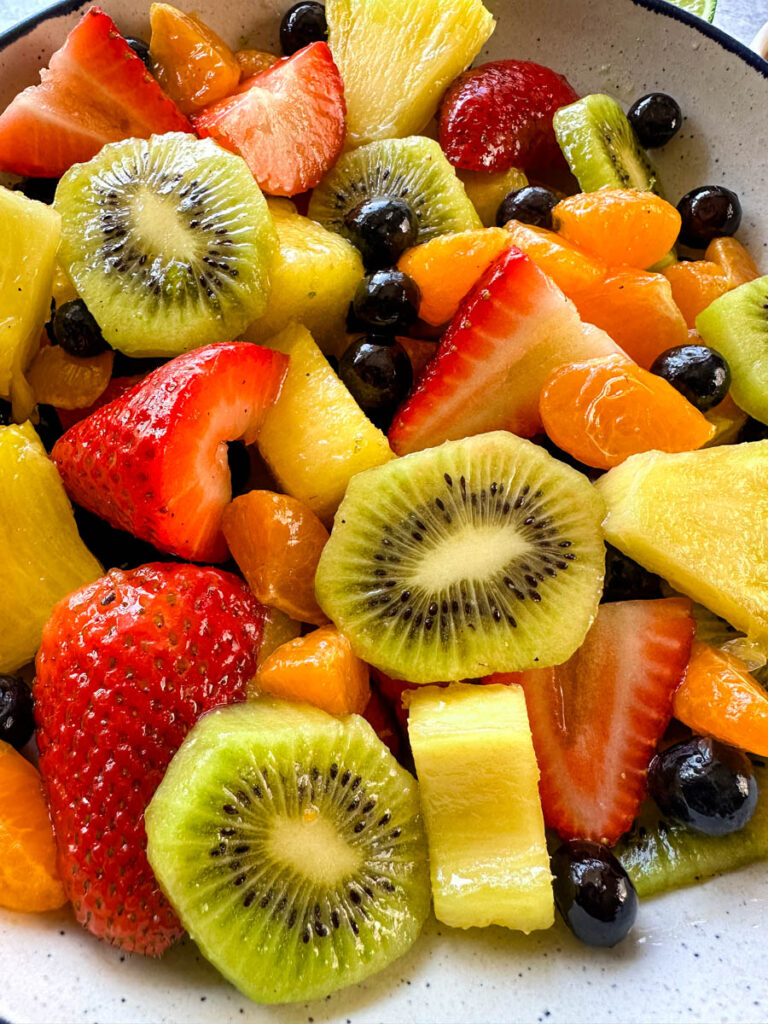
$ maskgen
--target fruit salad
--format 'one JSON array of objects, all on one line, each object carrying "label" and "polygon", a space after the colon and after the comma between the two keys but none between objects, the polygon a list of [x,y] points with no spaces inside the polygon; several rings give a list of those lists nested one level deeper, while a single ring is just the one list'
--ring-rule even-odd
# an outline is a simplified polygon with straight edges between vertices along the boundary
[{"label": "fruit salad", "polygon": [[281,18],[279,55],[257,37],[237,51],[196,15],[158,1],[147,12],[146,39],[126,37],[103,9],[90,7],[30,84],[0,114],[0,519],[0,906],[16,914],[67,910],[96,938],[133,954],[160,956],[186,932],[226,979],[258,1003],[306,1002],[362,980],[409,952],[431,912],[448,928],[548,929],[560,921],[591,947],[629,941],[644,899],[768,857],[768,365],[765,334],[768,282],[738,238],[742,204],[726,183],[703,183],[680,198],[664,192],[652,155],[679,132],[685,111],[662,91],[639,97],[627,111],[613,95],[577,93],[567,72],[517,58],[481,62],[495,22],[480,0],[300,0]]}]

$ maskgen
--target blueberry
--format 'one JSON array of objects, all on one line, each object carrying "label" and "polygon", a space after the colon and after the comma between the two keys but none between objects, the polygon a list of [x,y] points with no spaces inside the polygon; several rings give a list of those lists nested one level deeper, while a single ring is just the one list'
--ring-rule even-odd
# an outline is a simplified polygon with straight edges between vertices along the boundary
[{"label": "blueberry", "polygon": [[602,603],[610,603],[619,601],[656,599],[662,597],[661,578],[648,571],[609,544],[606,544],[606,561],[604,591],[602,599]]},{"label": "blueberry", "polygon": [[405,332],[416,320],[421,296],[419,287],[413,279],[399,270],[390,268],[376,271],[364,277],[358,286],[353,299],[353,312],[356,319],[360,324],[364,325],[363,329],[372,328],[377,331]]},{"label": "blueberry", "polygon": [[648,771],[649,792],[664,815],[694,831],[713,836],[724,835],[741,829],[750,820],[757,806],[758,790],[751,763],[743,753],[708,737],[695,737],[671,746],[653,758]]},{"label": "blueberry", "polygon": [[391,343],[391,338],[384,341],[374,335],[357,339],[345,351],[341,358],[339,366],[339,376],[363,410],[380,426],[392,414],[407,394],[413,382],[413,369],[408,355],[399,343]]},{"label": "blueberry", "polygon": [[13,422],[12,407],[10,402],[4,399],[0,399],[0,426],[5,426],[9,425]]},{"label": "blueberry", "polygon": [[20,191],[29,198],[49,205],[53,203],[58,182],[57,178],[27,178],[15,186],[15,191]]},{"label": "blueberry", "polygon": [[37,409],[37,422],[33,419],[33,424],[46,451],[50,452],[58,439],[64,432],[56,409],[52,405],[38,404]]},{"label": "blueberry", "polygon": [[739,198],[734,192],[722,186],[708,185],[693,190],[684,195],[677,205],[682,221],[679,240],[683,244],[696,249],[703,249],[715,238],[733,235],[738,230],[742,216],[742,210]]},{"label": "blueberry", "polygon": [[142,39],[133,37],[127,37],[126,41],[131,48],[143,62],[148,71],[152,72],[153,70],[149,44]]},{"label": "blueberry", "polygon": [[82,299],[74,299],[56,308],[52,323],[53,334],[57,343],[71,355],[82,358],[95,356],[105,351],[108,346],[96,321]]},{"label": "blueberry", "polygon": [[721,402],[726,396],[730,387],[731,375],[728,363],[720,353],[704,345],[690,344],[671,348],[662,353],[656,358],[651,367],[651,372],[665,379],[691,403],[703,413]]},{"label": "blueberry", "polygon": [[33,711],[34,702],[30,689],[22,679],[8,675],[0,675],[0,740],[8,743],[20,751],[32,737],[35,727]]},{"label": "blueberry", "polygon": [[554,896],[559,911],[565,922],[578,939],[591,946],[613,947],[627,936],[636,919],[638,904],[636,891],[624,868],[605,845],[586,840],[572,840],[561,845],[550,859],[554,877]]},{"label": "blueberry", "polygon": [[280,27],[280,41],[283,52],[286,56],[290,56],[299,50],[312,43],[326,40],[328,32],[324,5],[313,0],[301,0],[287,11],[282,20]]},{"label": "blueberry", "polygon": [[558,200],[556,196],[546,188],[538,186],[527,186],[510,191],[501,202],[497,214],[497,225],[502,226],[513,220],[549,229],[552,229],[552,211]]},{"label": "blueberry", "polygon": [[632,105],[626,115],[642,147],[646,149],[660,148],[669,142],[679,130],[682,124],[682,111],[676,100],[667,94],[660,92],[655,92],[643,96]]},{"label": "blueberry", "polygon": [[410,205],[406,200],[390,197],[374,197],[363,201],[348,211],[344,220],[353,242],[361,251],[366,267],[370,270],[379,269],[393,265],[407,248],[415,244],[418,236],[418,227],[415,215]]}]

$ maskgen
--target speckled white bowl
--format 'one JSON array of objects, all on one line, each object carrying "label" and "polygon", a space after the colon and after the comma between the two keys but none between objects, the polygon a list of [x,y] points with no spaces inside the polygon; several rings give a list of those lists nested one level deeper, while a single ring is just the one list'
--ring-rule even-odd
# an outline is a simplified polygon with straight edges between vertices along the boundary
[{"label": "speckled white bowl", "polygon": [[[765,941],[768,912],[768,866],[756,867],[643,904],[633,936],[616,950],[594,951],[577,944],[562,926],[527,938],[496,928],[458,933],[433,922],[408,956],[368,982],[316,1004],[267,1009],[250,1003],[218,976],[187,940],[158,961],[122,954],[86,935],[66,912],[37,917],[0,912],[0,1017],[13,1022],[99,1022],[113,1024],[225,1024],[242,1021],[258,1024],[400,1022],[590,1022],[765,1021],[768,1016],[768,958]],[[498,18],[497,30],[482,58],[529,57],[565,72],[579,92],[607,91],[625,103],[656,87],[675,94],[687,116],[683,131],[657,158],[670,199],[701,183],[725,183],[741,195],[745,213],[741,236],[768,269],[768,237],[766,141],[768,137],[768,64],[719,31],[656,0],[486,0]],[[67,0],[0,38],[0,102],[3,106],[21,86],[29,85],[89,0]],[[197,0],[191,5],[231,43],[276,49],[278,19],[290,0]],[[127,34],[146,35],[148,0],[105,0],[103,5]]]}]

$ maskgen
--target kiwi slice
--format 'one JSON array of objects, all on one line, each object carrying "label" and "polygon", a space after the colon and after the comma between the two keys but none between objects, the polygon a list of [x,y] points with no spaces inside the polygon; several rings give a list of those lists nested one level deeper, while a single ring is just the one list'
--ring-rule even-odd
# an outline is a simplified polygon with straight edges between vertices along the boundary
[{"label": "kiwi slice", "polygon": [[514,671],[563,663],[583,640],[597,610],[604,575],[604,548],[600,526],[604,506],[585,476],[552,458],[541,448],[510,433],[499,431],[454,441],[404,457],[353,477],[337,512],[331,537],[321,556],[316,577],[316,595],[323,610],[350,639],[355,653],[390,676],[418,683],[483,676],[496,671]]},{"label": "kiwi slice", "polygon": [[269,269],[278,241],[264,197],[243,160],[209,141],[178,132],[106,145],[90,162],[74,165],[59,182],[54,205],[63,218],[59,259],[112,347],[130,356],[172,356],[207,343],[232,340],[265,309],[269,290]]},{"label": "kiwi slice", "polygon": [[760,796],[757,808],[752,818],[744,828],[724,836],[708,836],[690,831],[678,824],[665,819],[652,801],[647,802],[632,829],[619,843],[614,852],[627,871],[640,897],[651,896],[671,889],[690,885],[716,875],[741,868],[752,862],[768,858],[768,767],[764,762],[753,759]]},{"label": "kiwi slice", "polygon": [[587,193],[607,186],[659,192],[658,176],[639,143],[633,129],[620,106],[612,97],[602,94],[592,94],[556,111],[553,120],[554,130],[561,149],[582,190]]},{"label": "kiwi slice", "polygon": [[267,1003],[311,1000],[366,978],[405,952],[418,937],[430,906],[427,850],[415,779],[400,767],[364,719],[353,715],[340,720],[313,707],[263,699],[215,710],[199,721],[178,750],[146,813],[148,857],[159,882],[201,952],[249,998]]},{"label": "kiwi slice", "polygon": [[417,136],[376,141],[347,153],[340,158],[333,169],[313,192],[309,207],[309,217],[353,241],[353,237],[345,222],[346,215],[364,200],[374,198],[394,198],[406,200],[410,205],[418,226],[417,242],[423,242],[437,235],[483,227],[480,219],[453,167],[449,163],[435,140]]}]

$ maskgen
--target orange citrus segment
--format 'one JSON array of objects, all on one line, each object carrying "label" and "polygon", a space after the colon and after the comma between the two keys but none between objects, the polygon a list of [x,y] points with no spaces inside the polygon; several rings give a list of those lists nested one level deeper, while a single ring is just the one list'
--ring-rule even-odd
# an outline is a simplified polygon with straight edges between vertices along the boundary
[{"label": "orange citrus segment", "polygon": [[712,240],[706,250],[704,259],[719,266],[724,272],[727,279],[729,290],[756,279],[760,276],[760,272],[748,252],[741,243],[732,237],[724,237]]},{"label": "orange citrus segment", "polygon": [[236,51],[234,56],[240,68],[240,75],[241,81],[260,73],[273,65],[278,59],[274,54],[263,51],[250,49]]},{"label": "orange citrus segment", "polygon": [[254,490],[237,498],[226,507],[223,515],[222,528],[231,552],[256,597],[264,604],[275,607],[293,618],[303,622],[322,624],[328,621],[317,603],[314,593],[314,581],[318,560],[330,534],[314,513],[300,501],[287,495]]},{"label": "orange citrus segment", "polygon": [[610,270],[605,279],[574,294],[573,299],[583,320],[605,330],[626,353],[643,368],[649,368],[657,356],[669,348],[687,343],[688,328],[684,319],[673,299],[670,284],[662,275],[625,267]]},{"label": "orange citrus segment", "polygon": [[9,744],[0,741],[0,906],[14,911],[39,912],[57,909],[67,902],[56,864],[56,845],[39,775],[36,769]]},{"label": "orange citrus segment", "polygon": [[663,258],[675,243],[680,229],[681,217],[676,208],[651,192],[642,192],[631,189],[604,188],[597,191],[567,197],[555,206],[552,213],[554,227],[562,236],[612,265],[626,264],[642,269],[653,265]]},{"label": "orange citrus segment", "polygon": [[484,272],[511,243],[508,233],[504,229],[494,227],[438,236],[407,251],[398,261],[398,268],[413,278],[421,290],[420,317],[428,323],[436,326],[446,323],[455,315],[461,301]]},{"label": "orange citrus segment", "polygon": [[546,433],[556,445],[583,463],[596,468],[607,469],[619,464],[632,455],[652,450],[675,452],[694,450],[705,444],[715,434],[715,428],[703,415],[666,381],[619,355],[563,365],[552,373],[540,394],[540,412]]},{"label": "orange citrus segment", "polygon": [[552,231],[511,220],[506,226],[514,244],[519,248],[572,299],[584,289],[595,286],[605,279],[608,269],[606,264]]},{"label": "orange citrus segment", "polygon": [[370,698],[369,671],[367,665],[353,653],[349,641],[332,626],[320,628],[303,637],[292,640],[277,648],[258,669],[255,682],[259,691],[283,699],[308,702],[332,714],[341,715],[353,713],[362,714]]},{"label": "orange citrus segment", "polygon": [[99,398],[110,382],[115,353],[111,350],[89,358],[79,358],[71,355],[58,345],[50,345],[42,348],[29,369],[27,376],[37,403],[50,404],[67,410],[87,408]]},{"label": "orange citrus segment", "polygon": [[678,262],[661,271],[671,285],[673,298],[683,315],[689,328],[694,328],[696,317],[714,301],[729,290],[728,278],[723,270],[718,264],[706,260]]},{"label": "orange citrus segment", "polygon": [[742,660],[723,650],[701,643],[695,643],[685,677],[675,693],[673,704],[673,716],[698,733],[710,735],[723,742],[762,756],[768,756],[768,694],[755,680]]},{"label": "orange citrus segment", "polygon": [[190,114],[232,93],[240,82],[241,68],[235,56],[225,42],[194,14],[187,14],[166,3],[152,3],[150,10],[151,35],[150,53],[154,75],[164,90],[185,114]]}]

